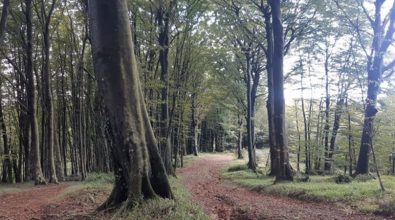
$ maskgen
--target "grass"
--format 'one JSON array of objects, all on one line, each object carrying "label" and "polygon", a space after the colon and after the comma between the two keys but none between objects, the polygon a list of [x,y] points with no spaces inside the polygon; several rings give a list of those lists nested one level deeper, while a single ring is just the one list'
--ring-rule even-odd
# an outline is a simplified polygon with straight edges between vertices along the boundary
[{"label": "grass", "polygon": [[[123,218],[113,218],[116,219],[130,219],[149,220],[153,219],[174,220],[208,220],[210,219],[199,206],[192,202],[191,196],[183,184],[181,177],[169,177],[172,190],[175,196],[175,200],[159,199],[149,200],[137,207],[136,207]],[[68,186],[64,191],[55,197],[49,200],[58,200],[68,196],[80,190],[92,188],[99,189],[111,190],[114,178],[112,173],[90,173],[85,182],[67,182]],[[33,187],[32,183],[23,183],[25,184],[2,185],[0,187],[0,195],[3,193],[15,192]],[[198,158],[191,156],[184,157],[184,165],[187,166],[193,163]]]},{"label": "grass", "polygon": [[132,210],[125,219],[131,219],[148,220],[152,219],[171,220],[208,220],[210,219],[203,211],[198,205],[194,204],[191,200],[191,196],[183,184],[180,178],[170,177],[170,182],[173,192],[175,196],[175,200],[158,199],[152,200],[146,202]]},{"label": "grass", "polygon": [[274,184],[274,178],[250,171],[242,164],[246,161],[235,161],[222,175],[225,179],[256,191],[272,194],[286,196],[308,201],[337,202],[344,202],[357,207],[362,211],[368,212],[391,213],[395,213],[395,177],[391,176],[384,176],[383,181],[386,188],[386,192],[381,192],[378,181],[374,179],[360,181],[356,180],[347,184],[336,184],[334,176],[310,176],[309,182],[287,182]]},{"label": "grass", "polygon": [[0,195],[4,193],[11,193],[20,191],[26,189],[30,188],[33,185],[30,183],[19,183],[15,184],[0,184]]},{"label": "grass", "polygon": [[[169,179],[171,187],[175,197],[175,200],[161,199],[153,199],[145,202],[136,207],[124,217],[115,217],[112,219],[130,219],[149,220],[153,219],[170,220],[208,220],[210,219],[199,206],[192,202],[191,196],[183,184],[181,177],[176,178],[171,176]],[[85,187],[110,187],[114,180],[113,174],[91,173],[84,183]],[[184,166],[188,166],[198,159],[198,157],[192,156],[186,156],[184,159]]]},{"label": "grass", "polygon": [[[185,187],[182,182],[181,177],[174,177],[170,176],[169,179],[172,190],[174,194],[175,198],[174,200],[162,199],[158,199],[150,200],[133,209],[128,215],[125,219],[130,219],[149,220],[153,219],[170,220],[209,220],[210,218],[203,211],[200,206],[192,202],[191,195]],[[192,155],[187,155],[189,156],[184,156],[184,167],[188,167],[201,156],[197,157]]]}]

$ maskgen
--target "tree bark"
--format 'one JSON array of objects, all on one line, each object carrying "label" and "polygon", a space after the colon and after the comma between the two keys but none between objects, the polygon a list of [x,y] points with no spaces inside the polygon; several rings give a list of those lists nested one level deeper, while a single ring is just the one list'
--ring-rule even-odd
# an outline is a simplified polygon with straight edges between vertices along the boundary
[{"label": "tree bark", "polygon": [[52,84],[50,64],[50,51],[51,47],[50,36],[50,24],[52,16],[55,6],[56,0],[53,0],[51,4],[48,12],[46,12],[46,6],[44,1],[41,1],[40,4],[41,10],[39,11],[40,15],[39,16],[41,20],[43,27],[43,47],[44,56],[42,74],[42,79],[43,83],[42,87],[43,91],[43,113],[45,113],[45,125],[42,127],[46,129],[46,134],[42,142],[48,151],[48,160],[50,178],[49,181],[51,183],[59,183],[56,175],[55,160],[55,148],[59,146],[55,146],[55,131],[54,127],[55,123],[54,117],[54,109],[52,89],[51,86]]},{"label": "tree bark", "polygon": [[375,14],[373,23],[374,35],[372,46],[372,54],[368,58],[367,70],[368,72],[368,88],[365,107],[364,122],[361,138],[360,150],[356,170],[354,175],[363,174],[368,174],[369,170],[369,155],[371,151],[371,146],[374,134],[374,122],[377,112],[377,99],[380,88],[381,81],[382,79],[384,55],[386,54],[391,43],[395,32],[395,1],[393,4],[389,14],[388,20],[389,26],[387,30],[383,30],[385,25],[382,24],[382,19],[381,12],[384,1],[380,0],[375,0]]},{"label": "tree bark", "polygon": [[158,40],[160,48],[159,56],[159,60],[161,68],[160,80],[163,84],[160,93],[161,100],[160,109],[160,122],[159,143],[159,147],[161,154],[166,170],[168,174],[174,174],[173,167],[171,161],[171,146],[169,120],[170,122],[169,109],[169,70],[168,72],[169,66],[168,58],[170,43],[169,37],[170,33],[170,16],[172,16],[173,10],[177,1],[171,0],[168,7],[165,6],[169,3],[166,3],[162,0],[160,0],[157,15],[158,24],[159,28],[159,36]]},{"label": "tree bark", "polygon": [[36,104],[35,85],[33,71],[33,61],[32,38],[32,0],[25,0],[26,9],[25,12],[26,26],[27,30],[26,37],[26,68],[27,88],[28,110],[29,118],[30,120],[31,152],[33,174],[33,178],[36,185],[41,184],[46,184],[46,181],[43,176],[42,169],[40,161],[41,161],[38,136],[38,127],[36,111]]},{"label": "tree bark", "polygon": [[272,11],[273,32],[274,52],[273,57],[277,58],[273,60],[273,97],[274,111],[273,113],[274,117],[275,137],[277,148],[277,156],[277,164],[278,170],[276,170],[276,181],[289,180],[293,180],[293,176],[291,167],[289,163],[289,157],[288,146],[287,133],[285,125],[285,110],[284,87],[283,62],[284,36],[283,32],[283,28],[281,16],[281,5],[280,1],[274,0],[270,0],[270,4]]},{"label": "tree bark", "polygon": [[140,85],[138,70],[132,40],[132,35],[129,24],[128,11],[126,0],[89,0],[89,14],[91,29],[93,58],[95,71],[99,80],[99,90],[103,96],[108,113],[111,135],[114,142],[112,149],[114,159],[115,177],[115,184],[109,199],[99,208],[115,207],[123,203],[125,209],[129,209],[143,200],[160,196],[164,198],[173,198],[165,168],[159,153],[153,131],[151,127]]}]

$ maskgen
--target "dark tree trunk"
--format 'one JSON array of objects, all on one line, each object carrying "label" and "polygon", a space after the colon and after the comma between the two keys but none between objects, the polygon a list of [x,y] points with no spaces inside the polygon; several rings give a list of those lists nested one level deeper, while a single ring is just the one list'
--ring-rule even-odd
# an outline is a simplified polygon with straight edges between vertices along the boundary
[{"label": "dark tree trunk", "polygon": [[42,75],[42,79],[43,83],[42,87],[43,91],[43,113],[45,113],[45,123],[44,127],[46,131],[45,135],[42,142],[48,151],[48,159],[49,171],[50,177],[49,182],[54,183],[59,183],[56,175],[55,160],[55,148],[58,146],[55,146],[55,131],[54,127],[55,123],[53,97],[51,85],[52,85],[51,80],[50,57],[50,51],[51,47],[50,40],[50,34],[49,29],[52,16],[55,6],[56,0],[53,0],[51,4],[48,12],[46,12],[46,6],[43,0],[40,5],[41,9],[39,13],[41,14],[40,16],[43,26],[43,49],[44,53]]},{"label": "dark tree trunk", "polygon": [[327,47],[326,51],[325,68],[325,95],[326,93],[325,100],[325,118],[324,135],[324,139],[325,159],[325,171],[329,171],[331,169],[327,170],[328,166],[329,162],[330,164],[329,157],[330,152],[329,145],[329,131],[330,127],[329,123],[330,103],[329,84],[329,61],[330,57],[329,52]]},{"label": "dark tree trunk", "polygon": [[[5,156],[3,162],[3,171],[2,182],[5,183],[13,183],[12,164],[12,156],[11,151],[8,140],[5,122],[4,117],[3,107],[2,100],[2,93],[0,93],[0,126],[3,143],[4,154]],[[0,81],[0,89],[2,84]]]},{"label": "dark tree trunk", "polygon": [[330,142],[330,146],[329,146],[325,160],[325,164],[324,168],[326,172],[332,172],[333,159],[333,155],[335,150],[336,139],[340,125],[341,116],[343,112],[343,108],[345,104],[345,99],[344,94],[341,94],[336,104],[334,121],[333,124],[332,132]]},{"label": "dark tree trunk", "polygon": [[295,102],[295,110],[296,126],[298,139],[298,143],[297,160],[297,171],[300,172],[300,163],[301,147],[301,134],[299,126],[298,105],[296,100]]},{"label": "dark tree trunk", "polygon": [[273,101],[274,107],[273,109],[275,133],[276,146],[277,150],[276,160],[278,169],[276,171],[276,181],[287,180],[293,180],[293,176],[291,167],[289,163],[289,157],[288,146],[287,133],[285,125],[285,110],[284,87],[283,62],[284,36],[283,32],[283,28],[281,16],[281,5],[280,1],[270,0],[270,5],[272,10],[273,32],[274,52],[273,57],[277,58],[273,60]]},{"label": "dark tree trunk", "polygon": [[126,0],[116,0],[112,1],[102,0],[89,0],[89,13],[92,41],[92,49],[95,69],[99,83],[99,90],[103,96],[108,113],[110,124],[111,137],[114,142],[112,149],[114,160],[113,160],[116,179],[111,195],[101,208],[115,207],[123,203],[125,208],[128,209],[145,199],[157,197],[169,198],[173,197],[169,184],[165,168],[159,153],[144,101],[140,85],[137,65],[132,40],[132,36],[129,23],[128,10]]},{"label": "dark tree trunk", "polygon": [[270,160],[271,164],[270,168],[271,170],[269,176],[273,176],[278,172],[275,170],[279,169],[275,166],[279,163],[276,160],[276,148],[275,137],[274,122],[273,107],[274,109],[273,100],[273,54],[274,50],[273,46],[273,32],[271,20],[271,15],[269,7],[261,8],[264,15],[265,23],[266,36],[267,46],[266,58],[267,80],[267,89],[268,87],[267,103],[268,127],[269,138],[270,152]]},{"label": "dark tree trunk", "polygon": [[238,115],[238,129],[239,133],[238,136],[237,151],[238,159],[243,159],[242,149],[243,139],[243,133],[242,129],[243,125],[243,120],[241,115]]},{"label": "dark tree trunk", "polygon": [[161,0],[159,3],[159,7],[157,13],[157,18],[159,29],[159,36],[158,40],[160,48],[159,56],[159,60],[161,69],[160,79],[163,85],[161,86],[163,87],[160,92],[161,101],[160,108],[160,122],[159,143],[159,147],[161,154],[166,170],[168,174],[174,174],[174,172],[171,161],[171,146],[169,120],[170,120],[169,113],[169,65],[168,58],[170,43],[169,37],[170,33],[170,16],[172,16],[173,10],[177,1],[171,0],[169,5]]},{"label": "dark tree trunk", "polygon": [[[4,153],[6,157],[3,162],[3,177],[2,182],[5,182],[12,183],[13,179],[12,178],[12,172],[11,155],[11,151],[9,148],[8,144],[5,124],[4,119],[2,104],[2,97],[0,97],[0,119],[1,127],[3,138],[4,149]],[[3,3],[2,13],[0,23],[0,45],[2,48],[3,44],[3,40],[6,28],[7,19],[9,11],[10,1],[11,0],[4,0]],[[1,87],[1,82],[0,84],[0,89]],[[0,96],[2,96],[1,92]]]},{"label": "dark tree trunk", "polygon": [[393,4],[388,17],[384,22],[389,22],[388,29],[384,30],[385,26],[382,22],[382,18],[381,14],[384,1],[380,0],[375,0],[375,15],[373,21],[374,37],[372,47],[372,54],[368,58],[367,70],[368,72],[368,88],[365,107],[364,122],[361,140],[360,150],[355,175],[362,174],[368,174],[369,170],[369,155],[371,151],[371,146],[374,134],[374,122],[377,112],[377,99],[380,88],[381,80],[382,80],[384,55],[386,54],[391,43],[395,32],[395,1]]},{"label": "dark tree trunk", "polygon": [[253,127],[252,119],[253,115],[253,110],[251,92],[252,77],[251,70],[251,56],[250,51],[246,51],[246,66],[247,66],[246,70],[247,96],[247,118],[246,116],[247,124],[246,122],[247,128],[247,140],[248,148],[247,146],[249,160],[248,161],[248,168],[255,171],[256,169],[256,161],[254,149],[253,138],[253,130],[252,125]]},{"label": "dark tree trunk", "polygon": [[32,0],[25,0],[26,9],[25,10],[26,26],[27,30],[26,43],[26,68],[27,88],[28,110],[29,117],[30,121],[30,125],[31,133],[30,131],[31,141],[31,147],[30,149],[32,161],[32,166],[33,178],[36,185],[41,184],[47,184],[43,176],[41,165],[40,161],[41,161],[38,136],[38,125],[37,121],[36,110],[35,85],[33,72],[32,39]]}]

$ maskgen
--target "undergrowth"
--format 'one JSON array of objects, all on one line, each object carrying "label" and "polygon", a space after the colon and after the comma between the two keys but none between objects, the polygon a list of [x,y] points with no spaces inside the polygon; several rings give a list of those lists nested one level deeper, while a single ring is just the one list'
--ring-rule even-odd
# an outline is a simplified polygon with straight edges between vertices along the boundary
[{"label": "undergrowth", "polygon": [[179,178],[171,177],[169,179],[175,198],[174,200],[162,199],[149,200],[138,207],[134,208],[128,215],[126,219],[130,219],[149,220],[153,219],[170,220],[206,220],[210,219],[203,211],[202,209],[191,201],[191,196]]},{"label": "undergrowth", "polygon": [[383,181],[386,188],[385,192],[381,191],[377,180],[373,179],[355,179],[351,182],[346,184],[340,184],[336,183],[336,176],[310,176],[308,182],[287,182],[274,184],[274,177],[270,177],[247,169],[247,167],[242,165],[240,161],[235,161],[222,175],[224,179],[238,184],[256,191],[271,194],[286,196],[302,200],[311,201],[336,202],[344,202],[357,207],[362,211],[380,213],[387,213],[395,214],[395,177],[391,176],[384,176]]}]

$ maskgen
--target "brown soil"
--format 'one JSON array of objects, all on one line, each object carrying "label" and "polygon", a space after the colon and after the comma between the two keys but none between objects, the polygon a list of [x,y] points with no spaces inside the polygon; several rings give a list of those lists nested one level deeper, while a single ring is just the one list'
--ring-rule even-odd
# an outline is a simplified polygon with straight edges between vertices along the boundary
[{"label": "brown soil", "polygon": [[[311,203],[285,197],[272,196],[250,190],[221,180],[220,175],[222,170],[233,158],[228,155],[211,155],[200,158],[187,168],[179,169],[178,175],[181,176],[187,187],[192,194],[194,202],[200,205],[212,219],[233,219],[237,220],[258,219],[268,219],[272,220],[281,219],[352,219],[383,219],[383,217],[363,214],[343,204],[323,203]],[[96,208],[103,203],[110,193],[110,189],[104,188],[79,188],[69,184],[43,186],[24,188],[16,192],[0,193],[0,220],[26,220],[30,219],[37,220],[41,219],[48,220],[68,220],[75,219],[79,220],[110,219],[112,213],[95,212]]]},{"label": "brown soil", "polygon": [[73,192],[73,187],[68,184],[61,184],[57,185],[52,185],[33,187],[16,192],[0,194],[0,220],[36,220],[43,219],[48,220],[85,219],[98,219],[100,214],[95,212],[95,208],[99,206],[105,199],[108,195],[108,190],[90,188],[80,189]]},{"label": "brown soil", "polygon": [[361,213],[350,207],[343,204],[323,203],[315,203],[302,201],[286,197],[274,196],[249,190],[240,186],[223,181],[220,177],[221,172],[228,163],[232,160],[232,156],[226,155],[211,155],[200,159],[194,162],[192,166],[179,170],[179,175],[182,176],[187,187],[192,194],[195,202],[201,205],[206,213],[210,215],[213,219],[234,219],[236,220],[257,219],[283,220],[288,219],[309,219],[313,220],[324,219],[345,219],[349,220],[354,219],[385,219],[380,216],[369,215]]}]

